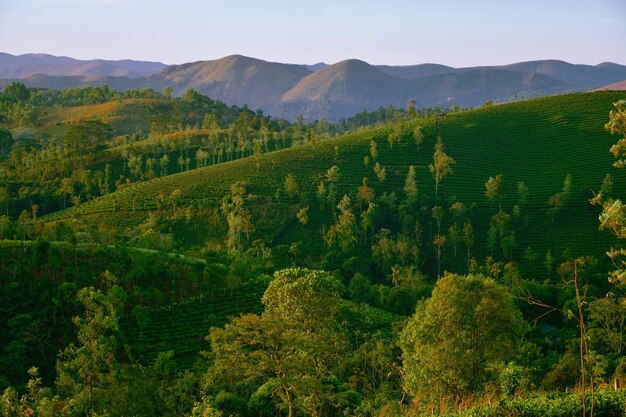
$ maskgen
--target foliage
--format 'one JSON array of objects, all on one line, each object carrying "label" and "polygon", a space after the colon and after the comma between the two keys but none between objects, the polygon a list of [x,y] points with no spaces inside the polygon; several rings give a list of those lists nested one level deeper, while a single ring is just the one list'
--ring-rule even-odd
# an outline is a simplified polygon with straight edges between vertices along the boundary
[{"label": "foliage", "polygon": [[[118,331],[118,310],[123,307],[125,295],[120,287],[113,285],[105,295],[92,287],[83,289],[78,292],[78,298],[84,308],[84,315],[76,317],[73,320],[77,330],[77,345],[71,344],[60,354],[57,364],[57,378],[56,385],[62,397],[67,399],[74,415],[89,415],[93,413],[100,413],[107,408],[108,399],[105,393],[110,386],[114,386],[117,382],[118,363],[116,359],[116,343],[113,333]],[[109,274],[107,280],[114,282],[115,278]]]},{"label": "foliage", "polygon": [[442,138],[438,137],[433,156],[433,162],[427,166],[435,181],[435,196],[438,196],[439,185],[444,178],[453,173],[452,167],[456,162],[453,158],[449,156],[444,152]]},{"label": "foliage", "polygon": [[482,391],[492,376],[492,368],[504,362],[516,359],[522,335],[527,331],[527,326],[506,290],[491,279],[478,275],[464,276],[449,274],[439,280],[430,299],[419,303],[415,314],[409,322],[401,337],[406,386],[412,394],[423,396],[444,396],[456,403],[460,402],[465,396]]},{"label": "foliage", "polygon": [[[624,239],[626,236],[626,211],[621,200],[608,197],[605,199],[601,192],[591,201],[596,204],[602,204],[603,210],[599,217],[601,229],[607,229],[619,239]],[[621,136],[616,144],[611,147],[611,152],[617,160],[613,165],[617,168],[624,168],[625,165],[623,157],[625,153],[626,141],[626,101],[621,100],[614,104],[614,108],[610,113],[609,122],[604,126],[613,134],[617,134]],[[617,269],[612,272],[610,278],[612,281],[619,282],[626,280],[626,276],[624,256],[626,252],[622,247],[608,252],[609,256],[613,261]]]},{"label": "foliage", "polygon": [[276,272],[274,278],[263,297],[265,311],[261,316],[245,315],[235,319],[223,329],[213,328],[209,336],[214,360],[211,372],[213,377],[228,381],[231,385],[251,384],[258,386],[272,382],[272,393],[288,411],[289,416],[293,416],[298,409],[317,415],[325,407],[330,405],[335,394],[328,378],[332,376],[332,370],[342,352],[343,335],[335,319],[338,312],[340,284],[325,272],[302,269],[289,269]]},{"label": "foliage", "polygon": [[[580,394],[552,393],[541,393],[530,396],[502,402],[494,405],[471,408],[458,413],[448,413],[442,415],[448,417],[498,417],[502,416],[515,417],[566,417],[582,415],[582,411]],[[605,390],[598,392],[594,416],[617,417],[623,416],[626,408],[626,397],[623,392],[613,392]],[[591,411],[588,406],[587,412]]]}]

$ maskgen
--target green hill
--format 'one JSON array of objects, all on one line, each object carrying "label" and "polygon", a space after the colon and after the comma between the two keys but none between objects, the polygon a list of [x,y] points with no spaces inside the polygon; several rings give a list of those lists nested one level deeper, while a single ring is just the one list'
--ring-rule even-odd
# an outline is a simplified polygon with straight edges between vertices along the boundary
[{"label": "green hill", "polygon": [[[529,189],[528,203],[523,209],[523,220],[512,221],[516,236],[515,259],[520,260],[528,245],[542,259],[548,249],[559,255],[569,247],[572,254],[587,253],[602,255],[611,242],[609,235],[597,230],[597,208],[589,206],[588,200],[600,186],[606,173],[614,174],[614,191],[622,190],[625,184],[622,176],[611,167],[613,159],[608,150],[615,140],[603,127],[613,103],[624,96],[618,92],[595,92],[544,98],[449,114],[438,122],[446,153],[455,158],[454,173],[444,180],[441,196],[434,197],[434,182],[428,170],[437,134],[434,119],[423,119],[403,125],[363,131],[309,146],[280,151],[172,175],[129,187],[77,207],[48,216],[49,222],[78,216],[83,222],[107,225],[121,230],[140,224],[151,213],[171,218],[170,231],[185,246],[202,246],[207,240],[217,243],[224,242],[226,223],[219,206],[233,183],[244,180],[247,184],[246,206],[251,210],[254,229],[250,239],[262,238],[271,246],[307,241],[307,252],[317,256],[323,245],[322,234],[333,222],[330,209],[318,206],[314,193],[326,170],[335,165],[339,167],[340,179],[336,185],[338,200],[345,192],[353,201],[364,176],[379,199],[384,193],[396,192],[398,204],[404,197],[403,186],[410,164],[416,167],[420,199],[417,216],[424,223],[423,246],[431,261],[434,224],[429,210],[436,205],[448,207],[457,200],[471,208],[469,216],[475,227],[477,259],[490,254],[485,250],[490,217],[499,210],[485,199],[485,183],[489,177],[503,174],[505,187],[502,208],[510,214],[517,199],[516,184],[522,180]],[[555,216],[548,215],[550,196],[561,191],[567,174],[572,178],[571,197],[567,205]],[[375,162],[386,168],[387,176],[384,182],[378,180],[372,169],[373,161],[366,167],[362,159],[370,153],[371,140],[376,141],[379,153]],[[294,174],[302,196],[289,198],[276,190],[284,188],[285,177]],[[302,226],[295,217],[297,208],[309,206],[309,225]],[[411,133],[415,125],[422,126],[425,141],[418,150]],[[451,215],[445,214],[441,230],[446,231],[452,222]],[[392,144],[388,140],[390,133],[399,131],[400,141]],[[388,227],[384,211],[378,227]],[[449,258],[449,268],[459,263]],[[358,214],[358,203],[352,207]]]}]

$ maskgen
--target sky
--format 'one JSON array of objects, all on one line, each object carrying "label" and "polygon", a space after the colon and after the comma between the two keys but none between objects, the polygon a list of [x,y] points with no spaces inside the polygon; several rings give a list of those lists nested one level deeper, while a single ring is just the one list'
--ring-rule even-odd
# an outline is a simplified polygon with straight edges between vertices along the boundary
[{"label": "sky", "polygon": [[405,65],[431,62],[454,66],[500,65],[528,60],[559,59],[578,64],[596,64],[607,61],[626,65],[626,0],[316,0],[0,0],[0,51],[13,54],[40,53],[69,56],[81,59],[130,59],[159,61],[169,64],[216,59],[236,53],[270,61],[309,64],[320,62],[332,63],[351,58],[358,58],[373,64]]}]

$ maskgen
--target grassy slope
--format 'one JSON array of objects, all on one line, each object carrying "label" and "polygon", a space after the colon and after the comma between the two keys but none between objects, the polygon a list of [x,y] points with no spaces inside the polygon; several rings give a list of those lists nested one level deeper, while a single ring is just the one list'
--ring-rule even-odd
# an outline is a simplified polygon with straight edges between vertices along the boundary
[{"label": "grassy slope", "polygon": [[40,126],[36,130],[44,133],[62,135],[66,126],[90,120],[99,120],[110,125],[114,136],[133,133],[139,131],[146,133],[150,130],[150,116],[155,113],[156,109],[166,110],[172,104],[166,100],[140,99],[126,99],[97,104],[66,107],[50,107],[41,110],[38,118]]},{"label": "grassy slope", "polygon": [[[549,247],[558,252],[570,246],[575,253],[602,253],[610,243],[608,235],[597,231],[597,209],[586,204],[592,189],[598,190],[605,173],[615,174],[615,191],[618,196],[625,184],[622,174],[611,167],[613,160],[608,150],[615,139],[603,129],[613,102],[623,97],[623,93],[597,92],[550,97],[453,114],[441,120],[441,132],[447,153],[456,159],[454,174],[444,181],[443,192],[450,200],[456,199],[466,204],[477,203],[474,217],[478,226],[476,248],[485,247],[487,220],[491,212],[484,196],[484,184],[488,177],[503,173],[507,192],[503,207],[509,211],[515,199],[515,184],[524,180],[530,191],[526,236],[518,236],[518,252],[530,245],[542,256]],[[179,207],[193,207],[191,220],[179,223],[177,232],[185,244],[203,244],[206,239],[223,240],[225,223],[219,212],[219,203],[231,184],[239,180],[248,181],[248,191],[255,196],[246,203],[252,208],[257,236],[273,239],[275,244],[306,239],[312,248],[321,244],[320,224],[330,222],[328,214],[321,216],[312,208],[309,227],[299,225],[284,198],[280,200],[273,198],[277,188],[282,187],[287,173],[293,173],[310,201],[314,200],[314,190],[324,172],[333,165],[339,165],[342,174],[338,192],[354,195],[364,176],[368,176],[370,185],[379,197],[383,191],[395,191],[401,196],[408,165],[416,165],[421,193],[433,194],[433,182],[427,168],[432,159],[435,131],[431,128],[419,152],[415,144],[409,141],[391,147],[385,139],[387,130],[368,130],[318,144],[264,155],[257,161],[249,158],[169,176],[127,188],[72,209],[49,216],[49,220],[79,215],[86,221],[126,227],[139,223],[151,212],[157,209],[156,201],[159,193],[167,197],[177,188],[183,194]],[[566,174],[571,174],[573,179],[573,200],[562,216],[553,222],[545,215],[549,196],[560,191]],[[369,153],[369,142],[376,137],[380,154],[377,161],[387,168],[387,180],[380,184],[371,169],[363,165],[363,157]],[[277,217],[275,209],[282,210]]]}]

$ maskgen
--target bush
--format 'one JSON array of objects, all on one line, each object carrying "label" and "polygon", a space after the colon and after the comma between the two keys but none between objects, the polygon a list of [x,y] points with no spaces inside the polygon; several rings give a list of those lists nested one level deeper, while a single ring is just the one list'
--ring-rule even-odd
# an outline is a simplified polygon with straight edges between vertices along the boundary
[{"label": "bush", "polygon": [[221,391],[215,398],[215,402],[216,406],[224,415],[229,416],[234,416],[243,417],[248,415],[248,403],[245,399],[240,397],[236,395],[225,391]]},{"label": "bush", "polygon": [[[565,417],[582,416],[582,411],[580,394],[548,393],[514,400],[505,400],[493,406],[471,408],[458,413],[446,414],[449,417]],[[594,417],[621,417],[626,415],[626,392],[617,392],[605,390],[596,392],[594,412]],[[589,393],[586,397],[586,406],[587,416],[590,412],[591,398]]]}]

